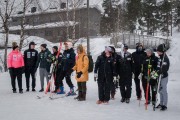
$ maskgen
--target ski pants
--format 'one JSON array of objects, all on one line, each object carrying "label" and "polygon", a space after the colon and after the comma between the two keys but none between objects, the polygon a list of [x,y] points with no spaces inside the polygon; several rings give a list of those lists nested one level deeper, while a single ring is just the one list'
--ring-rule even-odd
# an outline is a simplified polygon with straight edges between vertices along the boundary
[{"label": "ski pants", "polygon": [[27,71],[26,69],[25,73],[26,81],[26,88],[29,89],[30,79],[30,75],[32,79],[32,88],[34,89],[36,85],[36,80],[34,70],[31,70]]},{"label": "ski pants", "polygon": [[41,89],[44,89],[44,79],[45,77],[48,85],[49,80],[48,76],[49,74],[46,69],[47,68],[39,68],[40,80],[41,85]]},{"label": "ski pants", "polygon": [[167,86],[168,81],[168,77],[164,78],[162,78],[160,84],[159,92],[160,94],[160,104],[163,105],[167,106],[168,100]]},{"label": "ski pants", "polygon": [[110,99],[110,92],[111,82],[107,80],[106,79],[105,77],[104,79],[98,80],[98,88],[99,100],[102,101],[109,101]]},{"label": "ski pants", "polygon": [[134,77],[135,75],[134,79],[136,90],[136,96],[139,98],[141,98],[141,94],[140,81],[139,77],[140,73],[140,71],[135,71]]},{"label": "ski pants", "polygon": [[17,78],[19,90],[20,91],[24,90],[22,88],[22,69],[20,68],[13,68],[13,70],[11,74],[10,72],[11,80],[12,90],[15,91],[16,91],[16,78]]},{"label": "ski pants", "polygon": [[[63,80],[65,77],[67,85],[71,88],[75,87],[74,86],[71,80],[71,74],[67,74],[67,73],[68,72],[64,71],[60,73],[59,74],[57,78],[57,82],[59,83],[56,83],[58,87],[58,88],[64,86],[63,84]],[[58,86],[58,84],[59,84],[59,85]]]},{"label": "ski pants", "polygon": [[117,83],[112,82],[111,81],[110,92],[112,96],[115,95],[116,91],[116,84],[119,84]]},{"label": "ski pants", "polygon": [[131,89],[132,91],[131,85],[122,85],[124,84],[120,85],[120,89],[121,97],[124,98],[131,98]]},{"label": "ski pants", "polygon": [[[149,88],[148,93],[148,100],[150,103],[151,99],[153,103],[154,102],[156,101],[157,87],[157,80],[155,80],[151,79],[149,83],[149,86],[148,90]],[[144,91],[145,99],[146,99],[147,85],[147,79],[144,78],[142,82]]]}]

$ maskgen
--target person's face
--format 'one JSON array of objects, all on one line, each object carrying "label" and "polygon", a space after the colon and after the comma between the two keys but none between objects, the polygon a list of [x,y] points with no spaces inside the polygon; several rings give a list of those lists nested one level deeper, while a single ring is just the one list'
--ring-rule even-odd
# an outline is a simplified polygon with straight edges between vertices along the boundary
[{"label": "person's face", "polygon": [[35,49],[35,45],[31,45],[30,47],[31,49]]},{"label": "person's face", "polygon": [[142,49],[142,46],[139,46],[138,49],[140,51],[142,51],[143,47]]},{"label": "person's face", "polygon": [[68,48],[68,44],[65,44],[65,50],[66,50],[70,49]]},{"label": "person's face", "polygon": [[52,48],[53,53],[57,52],[56,49]]},{"label": "person's face", "polygon": [[127,52],[127,49],[125,48],[122,50],[125,52]]},{"label": "person's face", "polygon": [[41,46],[40,48],[43,52],[45,49],[45,48]]},{"label": "person's face", "polygon": [[149,51],[147,52],[146,53],[148,57],[149,57],[153,54]]},{"label": "person's face", "polygon": [[159,56],[163,54],[162,52],[157,51],[157,53]]},{"label": "person's face", "polygon": [[18,46],[15,50],[15,51],[19,51],[19,47]]},{"label": "person's face", "polygon": [[108,58],[110,56],[110,52],[107,50],[105,50],[105,53]]},{"label": "person's face", "polygon": [[77,49],[77,53],[80,54],[81,53],[79,49]]}]

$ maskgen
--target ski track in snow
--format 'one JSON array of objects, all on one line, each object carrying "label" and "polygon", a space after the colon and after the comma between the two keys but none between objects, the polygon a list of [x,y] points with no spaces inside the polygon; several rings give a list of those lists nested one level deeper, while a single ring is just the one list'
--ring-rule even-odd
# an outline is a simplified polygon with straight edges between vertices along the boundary
[{"label": "ski track in snow", "polygon": [[[146,110],[144,105],[145,101],[143,98],[139,107],[139,101],[136,100],[135,88],[134,87],[134,83],[133,81],[132,95],[131,100],[129,104],[124,103],[120,103],[120,93],[118,88],[115,100],[111,100],[109,105],[97,105],[96,102],[98,99],[98,93],[97,83],[93,79],[94,77],[92,72],[90,75],[89,80],[87,84],[87,100],[84,102],[79,102],[74,100],[74,96],[70,97],[61,98],[53,100],[49,100],[49,94],[41,99],[37,99],[37,95],[44,96],[44,93],[39,93],[40,85],[39,75],[37,72],[37,83],[36,92],[25,92],[25,79],[23,74],[23,83],[24,93],[22,94],[17,93],[15,94],[12,93],[10,81],[10,77],[8,73],[0,73],[0,120],[51,120],[55,119],[68,120],[120,120],[120,119],[125,120],[160,120],[158,119],[165,120],[180,120],[180,98],[179,94],[180,88],[179,74],[180,70],[179,59],[180,61],[180,43],[178,39],[180,38],[180,33],[174,33],[172,44],[172,48],[168,52],[169,56],[171,53],[170,60],[171,64],[168,88],[169,97],[168,110],[164,112],[158,111],[160,110],[153,111],[153,107],[150,105],[148,106],[148,110]],[[109,45],[109,38],[95,38],[91,41],[92,47],[91,45],[92,53],[94,60],[100,54],[103,49],[104,51],[104,46]],[[74,72],[72,76],[74,85],[77,86],[74,77]],[[70,91],[69,90],[64,80],[65,88],[66,92]],[[55,97],[60,96],[64,96],[62,95],[55,95]]]}]

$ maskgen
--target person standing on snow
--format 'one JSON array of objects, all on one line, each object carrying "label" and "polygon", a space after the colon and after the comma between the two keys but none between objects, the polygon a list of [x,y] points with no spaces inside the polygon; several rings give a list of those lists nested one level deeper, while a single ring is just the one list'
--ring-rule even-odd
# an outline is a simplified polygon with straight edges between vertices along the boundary
[{"label": "person standing on snow", "polygon": [[75,66],[73,68],[74,71],[76,71],[76,77],[75,77],[77,81],[78,89],[78,96],[74,99],[77,99],[79,101],[85,101],[86,99],[86,92],[87,88],[86,87],[86,83],[88,80],[88,72],[89,64],[89,60],[86,54],[85,50],[82,45],[79,45],[77,48],[78,58],[77,58]]},{"label": "person standing on snow", "polygon": [[168,76],[168,72],[170,64],[169,58],[168,57],[165,52],[166,50],[165,46],[166,45],[162,44],[158,46],[157,49],[157,53],[159,56],[157,70],[158,68],[158,74],[161,75],[162,75],[162,77],[160,81],[160,86],[159,90],[160,96],[160,104],[155,108],[161,108],[162,111],[167,110],[168,95],[167,90]]},{"label": "person standing on snow", "polygon": [[15,82],[16,78],[17,78],[19,89],[19,93],[23,94],[21,93],[23,93],[22,84],[22,75],[24,71],[24,61],[22,53],[19,50],[19,48],[16,42],[13,42],[12,45],[13,51],[10,53],[9,54],[7,59],[7,61],[8,59],[7,64],[11,78],[11,82],[13,93],[17,93],[16,90],[16,80]]},{"label": "person standing on snow", "polygon": [[132,53],[133,67],[134,68],[133,71],[134,75],[134,79],[136,90],[136,92],[137,100],[141,100],[142,96],[142,94],[139,76],[142,72],[142,68],[143,60],[145,59],[146,55],[146,54],[143,47],[142,43],[137,43],[136,50],[136,51]]},{"label": "person standing on snow", "polygon": [[[147,84],[149,81],[148,99],[145,104],[150,104],[150,103],[152,99],[152,103],[154,106],[156,99],[156,93],[157,93],[156,91],[157,79],[153,79],[151,78],[151,74],[152,72],[157,70],[157,62],[158,58],[155,55],[152,49],[150,48],[146,50],[146,54],[147,54],[143,62],[143,67],[142,65],[143,72],[142,83],[144,91],[145,99],[147,99],[146,96],[147,98],[146,92],[147,94]],[[152,97],[150,94],[150,87],[151,89],[152,93]],[[149,76],[148,74],[149,71]]]},{"label": "person standing on snow", "polygon": [[26,89],[27,87],[26,91],[29,92],[30,75],[31,75],[32,81],[32,91],[36,91],[35,88],[36,84],[35,71],[36,63],[38,59],[38,52],[39,51],[35,50],[35,45],[37,45],[33,42],[30,42],[29,47],[29,49],[25,50],[24,53],[25,71],[26,83]]},{"label": "person standing on snow", "polygon": [[66,78],[66,82],[68,85],[70,89],[70,90],[67,94],[68,96],[73,95],[75,95],[74,88],[74,86],[71,80],[71,75],[73,71],[72,68],[74,67],[75,63],[75,57],[76,55],[73,48],[71,47],[73,47],[72,42],[66,42],[64,43],[65,47],[65,50],[62,55],[61,68],[62,66],[61,71],[59,74],[58,79],[60,82],[59,84],[60,88],[59,92],[56,93],[59,94],[65,94],[64,90],[63,79]]},{"label": "person standing on snow", "polygon": [[99,55],[95,64],[94,75],[94,80],[96,81],[97,78],[98,88],[98,92],[99,100],[95,103],[97,104],[101,104],[103,103],[108,104],[110,99],[110,88],[113,81],[114,69],[114,59],[112,57],[112,50],[111,48],[107,46],[106,48],[105,46],[105,50],[100,56]]},{"label": "person standing on snow", "polygon": [[41,44],[41,51],[38,56],[38,59],[36,64],[35,71],[36,71],[39,66],[40,80],[41,84],[41,88],[39,92],[43,92],[44,90],[44,76],[46,79],[48,84],[49,80],[49,77],[48,76],[50,72],[51,63],[52,61],[51,62],[52,55],[50,51],[48,49],[46,44]]},{"label": "person standing on snow", "polygon": [[119,83],[120,87],[120,91],[122,99],[121,100],[122,104],[124,102],[128,103],[130,102],[132,86],[132,69],[133,71],[132,64],[132,57],[131,53],[128,52],[128,46],[126,45],[124,45],[123,51],[123,55],[122,53],[121,58],[120,57],[117,61],[117,72],[120,77]]},{"label": "person standing on snow", "polygon": [[[111,99],[114,100],[115,99],[116,89],[117,87],[118,89],[119,84],[117,79],[118,79],[117,75],[118,76],[116,73],[115,76],[113,79],[114,79],[111,85],[111,90],[110,95],[111,93]],[[112,56],[114,63],[114,68],[115,66],[114,70],[115,68],[115,73],[117,72],[117,60],[121,58],[121,56],[116,53],[115,47],[111,46],[109,46],[112,50]]]}]

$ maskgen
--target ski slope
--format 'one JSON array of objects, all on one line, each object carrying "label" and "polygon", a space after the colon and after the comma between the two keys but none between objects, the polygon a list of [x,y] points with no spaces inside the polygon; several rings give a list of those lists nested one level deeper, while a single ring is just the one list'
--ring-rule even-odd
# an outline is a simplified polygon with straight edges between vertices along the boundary
[{"label": "ski slope", "polygon": [[[20,93],[13,94],[11,89],[10,78],[8,73],[0,73],[0,120],[56,120],[54,119],[63,120],[115,120],[159,120],[180,120],[180,96],[178,95],[180,90],[180,83],[179,79],[180,75],[180,64],[178,64],[180,57],[180,47],[179,49],[180,43],[179,39],[180,37],[180,33],[177,33],[174,29],[173,41],[172,39],[171,49],[168,51],[168,55],[170,55],[171,67],[169,73],[170,74],[169,78],[168,89],[169,97],[168,110],[164,112],[158,110],[154,112],[151,105],[148,106],[148,110],[145,110],[145,105],[144,107],[145,100],[142,100],[139,107],[139,101],[136,100],[134,85],[134,81],[133,84],[131,102],[128,104],[124,103],[120,103],[120,94],[118,89],[115,100],[111,100],[109,105],[97,105],[96,102],[98,99],[98,95],[97,90],[98,92],[97,83],[93,79],[93,75],[91,72],[89,80],[87,84],[87,100],[84,102],[80,102],[76,101],[71,97],[60,98],[55,100],[49,100],[48,95],[41,99],[36,98],[37,95],[43,96],[43,93],[35,92],[25,92],[26,88],[25,87],[25,79],[23,74],[23,82],[24,94],[18,94]],[[95,38],[90,40],[91,45],[92,55],[96,58],[95,56],[99,55],[104,48],[104,46],[109,45],[109,38]],[[36,88],[37,92],[40,88],[40,84],[39,75],[37,72],[37,86]],[[65,86],[65,90],[69,92],[69,89],[64,80]],[[72,76],[74,85],[77,86],[73,74]],[[83,43],[83,39],[82,41],[79,43]],[[63,96],[62,94],[57,96]]]}]

